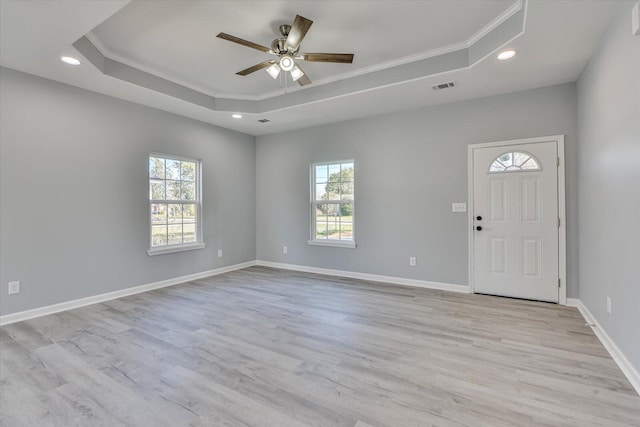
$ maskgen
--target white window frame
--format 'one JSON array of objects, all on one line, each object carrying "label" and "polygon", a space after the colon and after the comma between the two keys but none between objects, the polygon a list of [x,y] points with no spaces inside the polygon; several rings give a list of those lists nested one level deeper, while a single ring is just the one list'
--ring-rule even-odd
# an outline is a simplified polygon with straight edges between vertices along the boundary
[{"label": "white window frame", "polygon": [[[541,164],[537,157],[530,153],[526,151],[520,150],[511,150],[513,151],[508,151],[496,157],[489,167],[488,173],[492,174],[511,173],[516,172],[520,173],[525,172],[537,172],[542,171]],[[506,166],[500,159],[502,157],[507,154],[511,154],[513,156],[516,154],[524,154],[530,157],[519,165]],[[526,164],[531,159],[535,165],[535,168],[529,168],[523,169],[522,165]],[[505,168],[502,170],[491,170],[496,162],[500,163]]]},{"label": "white window frame", "polygon": [[[202,163],[200,159],[156,152],[148,153],[146,160],[147,196],[148,203],[147,208],[149,237],[147,255],[152,256],[194,250],[201,249],[205,247],[203,240],[202,219]],[[152,200],[150,197],[151,192],[149,168],[149,158],[156,157],[173,160],[192,162],[196,164],[195,178],[196,188],[196,195],[195,200]],[[151,207],[152,204],[196,204],[196,242],[160,246],[152,247],[152,224],[153,226]]]},{"label": "white window frame", "polygon": [[[348,160],[326,161],[312,163],[310,167],[310,239],[307,244],[311,245],[344,248],[356,248],[356,224],[355,217],[356,213],[355,192],[355,171],[356,165],[353,159]],[[349,201],[341,200],[316,200],[316,166],[342,164],[344,163],[352,163],[354,168],[354,199]],[[343,240],[316,239],[316,210],[315,206],[320,203],[325,204],[351,204],[352,208],[352,241]]]}]

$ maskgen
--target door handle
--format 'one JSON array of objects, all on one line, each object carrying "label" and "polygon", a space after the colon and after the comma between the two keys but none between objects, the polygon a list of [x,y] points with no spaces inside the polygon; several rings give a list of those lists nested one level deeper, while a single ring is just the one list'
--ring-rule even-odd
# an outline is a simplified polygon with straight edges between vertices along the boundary
[{"label": "door handle", "polygon": [[477,226],[476,229],[477,231],[481,231],[482,230],[482,226]]}]

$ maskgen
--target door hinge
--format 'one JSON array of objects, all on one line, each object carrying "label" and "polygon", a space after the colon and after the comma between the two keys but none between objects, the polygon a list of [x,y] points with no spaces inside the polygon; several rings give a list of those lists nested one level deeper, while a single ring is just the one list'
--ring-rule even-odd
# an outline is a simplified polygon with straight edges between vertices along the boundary
[{"label": "door hinge", "polygon": [[558,218],[558,227],[562,226],[561,225],[561,220],[562,219]]},{"label": "door hinge", "polygon": [[557,157],[557,165],[559,168],[560,164],[560,159],[561,158]]},{"label": "door hinge", "polygon": [[558,278],[558,288],[562,287],[561,286],[561,280],[562,279]]}]

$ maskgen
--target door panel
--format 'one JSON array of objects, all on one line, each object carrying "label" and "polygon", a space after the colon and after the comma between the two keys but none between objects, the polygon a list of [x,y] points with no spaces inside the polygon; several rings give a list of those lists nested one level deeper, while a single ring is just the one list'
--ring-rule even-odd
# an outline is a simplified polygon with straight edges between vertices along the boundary
[{"label": "door panel", "polygon": [[473,202],[474,206],[473,267],[474,292],[548,301],[558,302],[558,199],[557,144],[553,141],[547,142],[473,149]]},{"label": "door panel", "polygon": [[507,250],[507,242],[506,238],[492,237],[491,240],[491,273],[496,274],[505,274],[506,272],[505,268],[507,262],[506,258]]},{"label": "door panel", "polygon": [[521,223],[540,223],[541,219],[541,206],[542,204],[540,198],[540,177],[523,177],[522,180],[521,198],[522,202],[521,217]]},{"label": "door panel", "polygon": [[504,223],[508,222],[508,209],[507,202],[508,204],[507,182],[503,179],[492,179],[490,182],[491,188],[490,199],[489,203],[490,207],[490,213],[489,217],[492,223]]},{"label": "door panel", "polygon": [[521,262],[522,268],[522,276],[525,278],[529,278],[540,279],[542,275],[542,267],[541,263],[542,253],[542,243],[540,238],[522,238]]}]

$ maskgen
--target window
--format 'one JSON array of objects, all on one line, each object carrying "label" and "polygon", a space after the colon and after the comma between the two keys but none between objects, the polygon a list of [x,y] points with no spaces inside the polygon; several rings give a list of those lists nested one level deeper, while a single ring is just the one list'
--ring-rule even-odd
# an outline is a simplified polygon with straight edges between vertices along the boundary
[{"label": "window", "polygon": [[501,155],[496,158],[491,165],[489,171],[491,173],[511,172],[534,171],[541,170],[540,164],[534,156],[530,154],[522,152],[509,152]]},{"label": "window", "polygon": [[311,238],[308,244],[355,248],[354,231],[354,160],[326,163],[316,163],[311,166]]},{"label": "window", "polygon": [[203,248],[201,224],[201,193],[200,160],[153,153],[149,157],[149,207],[150,229],[150,248],[147,254],[152,255]]}]

